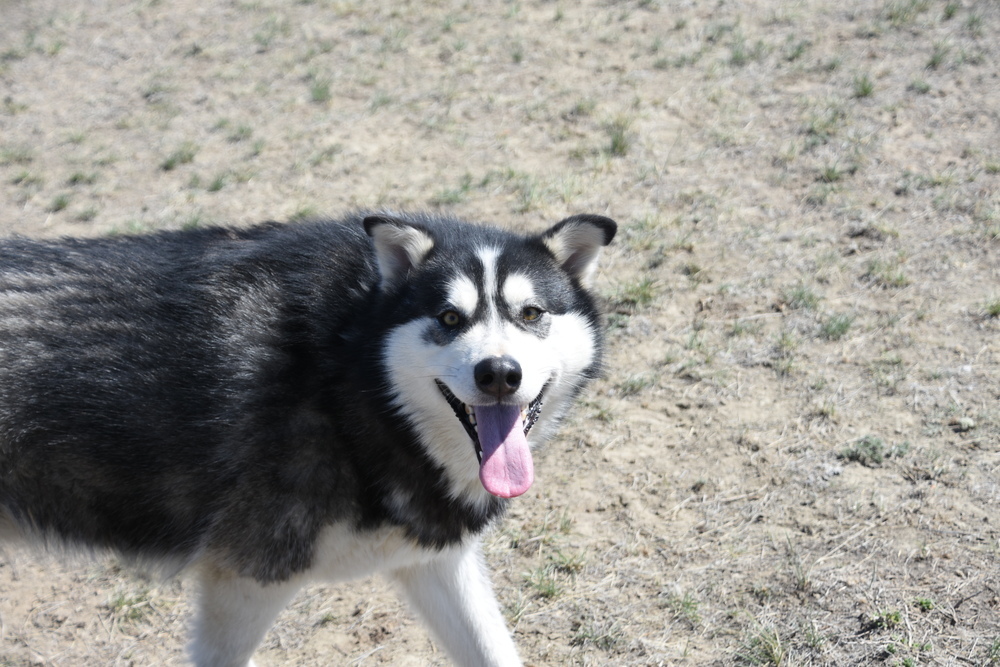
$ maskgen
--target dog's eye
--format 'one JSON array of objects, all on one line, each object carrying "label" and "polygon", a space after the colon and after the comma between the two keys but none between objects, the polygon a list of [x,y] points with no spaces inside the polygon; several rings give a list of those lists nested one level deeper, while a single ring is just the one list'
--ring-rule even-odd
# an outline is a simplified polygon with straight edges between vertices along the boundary
[{"label": "dog's eye", "polygon": [[528,306],[522,309],[522,317],[524,321],[531,322],[538,320],[542,315],[543,311],[538,308],[532,306]]},{"label": "dog's eye", "polygon": [[457,327],[461,321],[461,317],[456,311],[448,310],[439,315],[438,319],[444,326],[451,327]]}]

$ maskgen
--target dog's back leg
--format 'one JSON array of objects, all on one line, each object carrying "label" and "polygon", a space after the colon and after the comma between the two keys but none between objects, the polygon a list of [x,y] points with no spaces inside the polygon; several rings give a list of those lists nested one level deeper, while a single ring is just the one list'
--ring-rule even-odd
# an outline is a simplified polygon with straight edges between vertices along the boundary
[{"label": "dog's back leg", "polygon": [[285,607],[301,586],[297,580],[263,585],[248,577],[243,577],[209,566],[203,566],[199,572],[199,592],[192,640],[189,650],[195,667],[253,667],[252,655],[280,611]]},{"label": "dog's back leg", "polygon": [[514,667],[522,664],[495,597],[484,567],[479,540],[459,548],[445,549],[431,561],[395,571],[393,575],[400,584],[407,598],[419,613],[456,664],[465,667]]}]

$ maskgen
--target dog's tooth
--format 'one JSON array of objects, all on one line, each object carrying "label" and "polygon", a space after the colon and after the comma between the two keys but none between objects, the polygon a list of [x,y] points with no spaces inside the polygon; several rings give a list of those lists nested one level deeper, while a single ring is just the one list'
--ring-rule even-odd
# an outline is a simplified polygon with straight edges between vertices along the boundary
[{"label": "dog's tooth", "polygon": [[476,426],[477,422],[476,420],[475,413],[471,411],[468,415],[468,419],[470,423],[474,426]]}]

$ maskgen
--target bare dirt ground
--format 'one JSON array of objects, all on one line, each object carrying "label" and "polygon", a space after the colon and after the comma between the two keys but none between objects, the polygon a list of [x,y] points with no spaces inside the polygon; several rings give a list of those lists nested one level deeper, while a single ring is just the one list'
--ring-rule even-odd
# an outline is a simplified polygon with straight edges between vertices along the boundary
[{"label": "bare dirt ground", "polygon": [[[1000,665],[1000,5],[994,1],[883,0],[733,2],[629,1],[381,2],[302,0],[85,2],[0,0],[0,234],[94,235],[338,213],[352,207],[428,208],[532,230],[575,212],[607,213],[623,225],[597,282],[607,307],[610,352],[606,378],[592,387],[560,438],[538,456],[538,484],[487,543],[496,585],[526,662],[533,665]],[[122,573],[111,559],[65,561],[16,552],[0,568],[0,665],[182,665],[188,582],[147,583]],[[446,660],[381,579],[310,588],[283,615],[257,656],[261,665],[446,665]]]}]

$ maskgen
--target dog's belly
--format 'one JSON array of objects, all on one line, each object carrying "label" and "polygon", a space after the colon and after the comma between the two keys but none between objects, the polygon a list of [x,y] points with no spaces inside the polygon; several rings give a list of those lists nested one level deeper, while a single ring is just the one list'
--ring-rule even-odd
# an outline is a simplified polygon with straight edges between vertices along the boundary
[{"label": "dog's belly", "polygon": [[388,527],[367,531],[359,531],[344,522],[323,529],[317,541],[312,564],[307,574],[308,578],[326,581],[350,580],[380,572],[397,570],[428,561],[439,552],[435,549],[422,547],[413,540],[405,536],[403,529],[396,527]]}]

